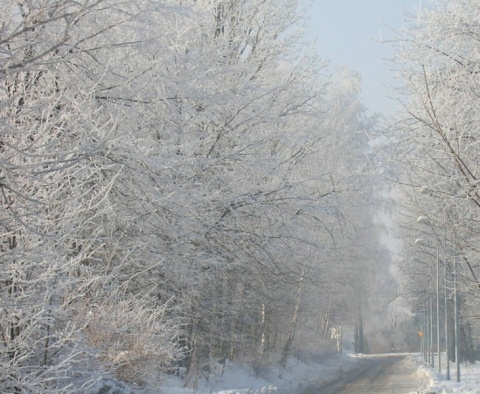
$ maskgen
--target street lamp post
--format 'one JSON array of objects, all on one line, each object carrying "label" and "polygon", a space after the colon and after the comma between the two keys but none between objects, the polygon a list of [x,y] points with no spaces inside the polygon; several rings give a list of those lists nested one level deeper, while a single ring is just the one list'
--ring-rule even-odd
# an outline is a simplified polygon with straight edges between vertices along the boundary
[{"label": "street lamp post", "polygon": [[430,336],[430,326],[428,322],[428,307],[426,302],[424,300],[423,305],[423,310],[425,311],[424,315],[425,317],[424,321],[425,327],[425,348],[424,346],[425,352],[425,361],[430,364],[430,353],[429,348],[430,346],[428,344]]},{"label": "street lamp post", "polygon": [[448,321],[448,297],[447,276],[447,272],[446,251],[445,247],[445,251],[444,274],[444,291],[445,313],[445,340],[446,362],[446,379],[450,381],[450,363],[449,359],[450,355],[449,346]]},{"label": "street lamp post", "polygon": [[457,260],[455,255],[454,257],[454,270],[453,274],[454,286],[454,318],[455,324],[454,322],[455,328],[455,352],[456,372],[457,382],[460,382],[460,371],[459,348],[459,339],[458,333],[459,329],[458,304],[458,300],[457,277]]},{"label": "street lamp post", "polygon": [[[438,363],[438,369],[441,373],[441,360],[440,337],[440,270],[439,247],[436,247],[436,309],[437,341]],[[449,354],[448,343],[448,300],[447,277],[446,247],[446,228],[445,226],[444,249],[445,260],[444,263],[445,309],[445,340],[446,364],[446,377],[448,381],[450,378]],[[431,358],[431,364],[434,369],[433,339],[433,301],[431,301],[431,325],[430,329],[431,341],[431,348],[432,353]],[[416,221],[421,224],[426,224],[431,226],[430,221],[427,216],[419,216]],[[416,240],[415,243],[416,243],[421,240]]]},{"label": "street lamp post", "polygon": [[421,321],[421,332],[422,330],[421,345],[422,356],[426,361],[425,344],[426,333],[425,324],[425,313],[423,304],[422,302]]},{"label": "street lamp post", "polygon": [[437,342],[438,364],[438,371],[441,372],[441,361],[440,338],[440,297],[439,293],[440,285],[440,276],[439,255],[439,251],[437,246],[436,261],[436,272],[437,276],[436,281],[436,313],[437,335]]},{"label": "street lamp post", "polygon": [[[425,359],[434,369],[435,365],[434,342],[434,302],[430,295],[427,305],[424,304],[424,307],[426,315],[425,329],[426,337],[425,341],[426,351],[426,355]],[[440,334],[439,311],[439,252],[437,246],[436,250],[437,254],[436,265],[436,274],[437,278],[436,289],[436,315],[437,337],[437,351],[439,359],[438,365],[440,369],[441,364],[440,357],[441,357],[440,346]],[[430,222],[426,216],[419,216],[417,220],[418,223],[430,225]],[[423,239],[419,238],[415,240],[415,244],[423,243]],[[430,280],[430,294],[432,293],[432,284]]]},{"label": "street lamp post", "polygon": [[[444,314],[445,322],[445,342],[446,364],[446,379],[450,381],[450,359],[448,323],[448,287],[447,248],[447,209],[444,207],[444,241],[443,245],[444,255],[444,302],[445,310]],[[459,331],[460,327],[459,322],[458,278],[458,274],[457,255],[453,253],[454,260],[453,277],[454,314],[454,349],[455,357],[457,382],[460,382],[459,338]],[[440,332],[440,278],[439,255],[439,248],[437,247],[436,271],[437,277],[436,289],[437,313],[436,318],[437,330],[438,371],[441,372]],[[427,216],[420,216],[417,220],[418,223],[431,224]],[[429,193],[428,189],[421,187],[420,194]],[[432,367],[434,367],[434,356],[432,353]],[[431,341],[431,350],[433,347],[433,336]],[[433,325],[432,321],[431,332],[432,336]],[[430,307],[433,306],[431,301]],[[430,318],[433,319],[433,314]]]},{"label": "street lamp post", "polygon": [[429,333],[430,331],[430,336],[429,340],[430,340],[429,346],[430,354],[430,359],[431,367],[433,368],[435,367],[434,356],[434,348],[433,343],[434,343],[433,339],[434,337],[433,333],[434,325],[433,320],[434,322],[433,315],[433,300],[431,297],[429,301],[430,309],[430,328]]}]

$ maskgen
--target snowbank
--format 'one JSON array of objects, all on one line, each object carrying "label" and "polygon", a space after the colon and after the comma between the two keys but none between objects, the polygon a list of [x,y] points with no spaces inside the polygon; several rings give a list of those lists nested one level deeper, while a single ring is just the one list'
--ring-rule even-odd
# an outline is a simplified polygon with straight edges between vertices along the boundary
[{"label": "snowbank", "polygon": [[333,354],[320,361],[303,362],[291,357],[284,371],[279,367],[271,367],[263,372],[261,376],[256,376],[252,368],[247,365],[227,365],[222,376],[213,376],[202,378],[199,382],[196,391],[182,387],[183,383],[180,378],[170,376],[163,379],[159,389],[135,390],[137,394],[264,394],[290,394],[299,393],[305,388],[311,385],[321,385],[335,380],[342,373],[359,367],[362,362],[362,358],[344,354]]},{"label": "snowbank", "polygon": [[[438,367],[432,368],[424,361],[422,356],[419,354],[410,356],[413,362],[419,365],[417,373],[424,375],[429,379],[430,383],[429,388],[432,393],[441,394],[455,393],[472,394],[480,394],[480,362],[473,364],[461,364],[460,382],[456,382],[456,368],[455,364],[450,363],[450,372],[451,380],[446,380],[446,360],[444,354],[442,358],[442,371],[438,373]],[[437,363],[437,358],[435,358],[435,363]]]}]

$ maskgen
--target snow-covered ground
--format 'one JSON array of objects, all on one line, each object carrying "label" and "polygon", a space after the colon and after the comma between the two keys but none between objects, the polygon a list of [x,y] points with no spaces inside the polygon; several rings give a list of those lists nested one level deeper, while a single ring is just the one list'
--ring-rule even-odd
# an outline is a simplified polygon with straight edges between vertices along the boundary
[{"label": "snow-covered ground", "polygon": [[197,390],[183,388],[181,378],[169,377],[164,379],[159,389],[147,391],[141,391],[137,393],[162,394],[270,394],[293,394],[299,392],[310,384],[334,381],[341,373],[356,368],[362,362],[361,358],[346,354],[330,354],[326,359],[307,362],[299,361],[294,358],[290,359],[285,370],[278,367],[272,367],[256,376],[251,367],[245,366],[227,366],[222,376],[203,378],[199,381]]},{"label": "snow-covered ground", "polygon": [[438,373],[437,362],[437,358],[435,358],[435,368],[432,368],[426,363],[421,355],[413,355],[411,356],[412,361],[419,365],[418,373],[426,375],[430,381],[430,392],[438,394],[456,393],[471,394],[480,394],[480,362],[473,364],[468,364],[462,363],[460,370],[460,382],[456,382],[456,368],[455,364],[450,363],[450,370],[451,380],[446,380],[446,361],[444,356],[442,359],[442,371]]},{"label": "snow-covered ground", "polygon": [[[133,390],[134,394],[276,394],[294,394],[301,393],[303,388],[313,385],[319,386],[336,380],[340,374],[359,367],[364,359],[373,357],[378,358],[382,355],[354,355],[353,354],[330,354],[322,360],[300,361],[294,358],[290,359],[285,370],[278,367],[271,367],[256,375],[251,366],[226,365],[222,376],[221,369],[215,375],[202,377],[199,381],[196,390],[184,388],[182,380],[178,377],[169,376],[162,379],[158,387],[145,390]],[[456,373],[455,364],[450,364],[451,380],[447,382],[445,374],[445,359],[442,359],[442,372],[439,374],[437,367],[433,369],[425,362],[420,354],[408,354],[407,356],[414,364],[418,365],[417,374],[426,376],[429,381],[427,393],[444,394],[452,393],[475,394],[480,394],[480,364],[461,364],[461,383],[456,382]],[[426,392],[424,387],[421,392]],[[383,355],[387,357],[392,355]]]}]

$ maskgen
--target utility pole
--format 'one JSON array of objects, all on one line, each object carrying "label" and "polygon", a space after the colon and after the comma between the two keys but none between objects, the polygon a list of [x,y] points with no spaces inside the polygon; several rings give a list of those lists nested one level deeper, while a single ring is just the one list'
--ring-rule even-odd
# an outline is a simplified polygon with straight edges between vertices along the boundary
[{"label": "utility pole", "polygon": [[427,312],[427,308],[424,300],[422,304],[423,314],[423,325],[424,329],[423,344],[423,349],[424,355],[423,353],[424,359],[427,363],[428,361],[428,324],[427,319],[428,321]]},{"label": "utility pole", "polygon": [[429,301],[430,309],[430,327],[429,334],[430,332],[429,345],[430,357],[431,367],[434,368],[435,366],[434,358],[434,353],[433,348],[434,350],[433,342],[434,344],[433,337],[434,339],[433,331],[434,325],[433,320],[434,322],[433,315],[433,300],[431,297]]},{"label": "utility pole", "polygon": [[441,361],[440,338],[440,296],[439,292],[440,286],[440,277],[439,254],[439,250],[437,246],[436,267],[437,278],[436,285],[436,306],[437,310],[436,314],[437,332],[437,342],[438,364],[438,371],[441,372]]},{"label": "utility pole", "polygon": [[448,322],[448,297],[447,274],[447,270],[446,253],[445,251],[444,278],[444,290],[445,312],[445,339],[446,361],[446,379],[450,381],[450,363],[449,359],[450,355],[449,349],[449,345]]},{"label": "utility pole", "polygon": [[454,308],[455,330],[455,352],[456,372],[457,382],[460,382],[460,370],[459,349],[459,334],[458,336],[459,328],[459,323],[458,308],[459,310],[458,301],[457,275],[457,260],[455,255],[454,257],[454,271],[453,275],[454,283]]}]

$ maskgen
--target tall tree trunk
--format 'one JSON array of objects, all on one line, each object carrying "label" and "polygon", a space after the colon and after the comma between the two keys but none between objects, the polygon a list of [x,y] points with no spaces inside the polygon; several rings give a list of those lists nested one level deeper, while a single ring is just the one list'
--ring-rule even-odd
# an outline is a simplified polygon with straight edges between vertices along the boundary
[{"label": "tall tree trunk", "polygon": [[355,353],[364,353],[366,349],[365,348],[365,341],[363,327],[363,320],[362,315],[360,310],[359,312],[355,326],[354,335],[354,349]]},{"label": "tall tree trunk", "polygon": [[300,309],[301,294],[303,286],[305,271],[303,267],[301,277],[299,281],[296,302],[290,325],[290,329],[288,334],[286,343],[283,350],[282,355],[281,364],[283,368],[285,368],[288,357],[291,351],[292,344],[295,336],[296,326],[297,326],[299,307]]}]

